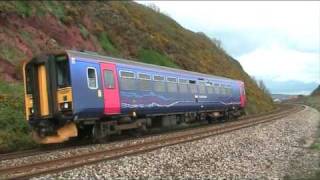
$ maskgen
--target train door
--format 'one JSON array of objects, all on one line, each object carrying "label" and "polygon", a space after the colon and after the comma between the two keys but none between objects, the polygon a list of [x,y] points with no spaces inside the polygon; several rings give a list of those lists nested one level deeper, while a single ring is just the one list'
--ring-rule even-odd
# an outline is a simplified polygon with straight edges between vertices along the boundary
[{"label": "train door", "polygon": [[101,63],[100,65],[101,69],[104,97],[104,114],[109,115],[115,114],[119,114],[120,112],[120,103],[119,88],[118,81],[115,64],[109,63]]},{"label": "train door", "polygon": [[240,84],[240,106],[243,107],[245,106],[246,102],[246,98],[244,84],[242,81]]}]

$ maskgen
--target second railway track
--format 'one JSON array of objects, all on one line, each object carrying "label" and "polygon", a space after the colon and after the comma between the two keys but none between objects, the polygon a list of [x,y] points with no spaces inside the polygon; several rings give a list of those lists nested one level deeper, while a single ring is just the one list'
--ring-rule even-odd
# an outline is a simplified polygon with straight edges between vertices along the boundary
[{"label": "second railway track", "polygon": [[98,150],[93,152],[74,155],[74,156],[39,162],[17,166],[13,166],[0,169],[0,179],[25,179],[45,174],[54,173],[79,167],[85,165],[93,164],[101,161],[114,159],[122,157],[150,151],[164,147],[201,139],[211,136],[229,132],[240,129],[256,125],[261,123],[268,122],[285,117],[290,114],[297,112],[301,110],[301,106],[295,106],[286,110],[279,112],[258,117],[254,117],[238,121],[233,121],[228,123],[194,129],[188,131],[178,132],[155,141],[156,140],[143,141],[139,143],[127,145],[127,146],[113,148],[105,150]]}]

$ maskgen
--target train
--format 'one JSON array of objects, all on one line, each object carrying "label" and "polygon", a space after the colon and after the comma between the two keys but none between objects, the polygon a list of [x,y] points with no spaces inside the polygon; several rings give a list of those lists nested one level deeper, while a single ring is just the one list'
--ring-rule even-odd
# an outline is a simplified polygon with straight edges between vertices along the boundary
[{"label": "train", "polygon": [[31,128],[34,140],[41,144],[64,143],[74,138],[87,137],[98,140],[105,139],[112,135],[132,130],[145,131],[151,128],[169,128],[183,123],[185,124],[202,121],[212,122],[221,119],[237,118],[242,115],[246,104],[245,86],[243,81],[174,68],[160,66],[129,60],[100,55],[93,52],[70,50],[65,50],[60,52],[43,53],[34,57],[23,64],[23,72],[25,95],[25,109],[26,119]]}]

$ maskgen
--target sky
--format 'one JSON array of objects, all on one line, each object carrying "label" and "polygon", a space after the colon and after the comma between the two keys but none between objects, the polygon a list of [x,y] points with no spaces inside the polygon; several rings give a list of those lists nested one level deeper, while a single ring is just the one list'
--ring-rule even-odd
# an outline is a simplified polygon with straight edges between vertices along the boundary
[{"label": "sky", "polygon": [[[137,2],[146,5],[153,4],[159,7],[160,11],[168,15],[184,27],[195,32],[204,32],[207,36],[221,40],[223,48],[232,56],[239,61],[247,73],[259,80],[263,80],[271,93],[300,94],[307,94],[320,84],[320,2],[310,1],[238,1],[154,1],[150,2],[142,1]],[[290,89],[287,87],[290,83]]]}]

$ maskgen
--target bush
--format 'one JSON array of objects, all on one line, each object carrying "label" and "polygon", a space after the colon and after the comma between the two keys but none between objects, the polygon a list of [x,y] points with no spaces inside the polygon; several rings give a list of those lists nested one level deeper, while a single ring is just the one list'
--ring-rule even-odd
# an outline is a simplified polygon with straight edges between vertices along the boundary
[{"label": "bush", "polygon": [[88,39],[90,33],[88,31],[83,25],[78,26],[81,27],[79,29],[81,34],[84,39]]},{"label": "bush", "polygon": [[98,37],[99,43],[100,41],[101,46],[107,53],[111,53],[113,55],[117,55],[119,54],[118,50],[117,50],[109,39],[106,33],[104,32],[100,32],[102,33],[99,33]]},{"label": "bush", "polygon": [[51,1],[44,1],[44,4],[46,8],[50,12],[56,17],[60,20],[62,21],[65,16],[64,7],[62,3]]},{"label": "bush", "polygon": [[0,125],[1,129],[0,136],[0,152],[15,150],[24,149],[29,148],[35,146],[35,144],[32,139],[30,134],[30,130],[24,116],[24,111],[23,98],[24,100],[23,92],[23,88],[22,84],[8,84],[4,82],[0,81]]},{"label": "bush", "polygon": [[153,50],[144,49],[140,49],[138,53],[138,59],[141,61],[145,63],[152,64],[169,67],[178,68],[180,67],[174,63],[170,58],[165,55],[163,55]]},{"label": "bush", "polygon": [[30,17],[32,14],[32,9],[30,5],[29,6],[28,2],[24,1],[16,1],[15,4],[16,10],[18,14],[22,15],[22,17]]}]

